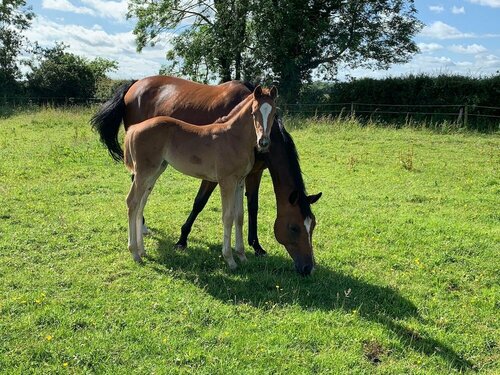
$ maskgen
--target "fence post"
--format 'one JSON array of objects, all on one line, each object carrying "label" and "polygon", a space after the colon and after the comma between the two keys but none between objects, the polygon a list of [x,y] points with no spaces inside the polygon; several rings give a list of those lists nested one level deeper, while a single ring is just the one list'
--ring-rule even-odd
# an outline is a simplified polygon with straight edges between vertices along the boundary
[{"label": "fence post", "polygon": [[354,111],[354,104],[355,103],[351,102],[351,107],[350,114],[351,118],[353,117],[355,112]]},{"label": "fence post", "polygon": [[464,127],[467,128],[468,124],[468,105],[465,105],[464,110]]}]

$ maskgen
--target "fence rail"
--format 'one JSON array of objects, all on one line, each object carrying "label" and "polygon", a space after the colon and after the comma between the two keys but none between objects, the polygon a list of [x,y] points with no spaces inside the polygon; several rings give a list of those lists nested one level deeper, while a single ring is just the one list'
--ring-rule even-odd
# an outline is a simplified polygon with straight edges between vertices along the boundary
[{"label": "fence rail", "polygon": [[[293,115],[299,114],[309,116],[357,116],[374,119],[388,117],[428,119],[447,119],[461,123],[467,127],[470,120],[477,120],[500,123],[500,107],[463,104],[391,104],[347,102],[345,103],[306,103],[286,104],[281,107],[285,113]],[[14,96],[2,96],[0,100],[0,105],[12,107],[35,105],[91,105],[103,103],[108,99],[92,97],[36,97]]]}]

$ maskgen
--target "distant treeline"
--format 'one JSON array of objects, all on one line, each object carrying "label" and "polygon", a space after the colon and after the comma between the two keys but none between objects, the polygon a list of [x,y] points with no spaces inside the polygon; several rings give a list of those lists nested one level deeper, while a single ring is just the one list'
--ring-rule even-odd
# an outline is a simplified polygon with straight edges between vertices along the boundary
[{"label": "distant treeline", "polygon": [[403,77],[380,79],[356,79],[349,82],[327,83],[312,83],[305,87],[302,92],[297,104],[285,105],[288,112],[296,114],[327,116],[325,115],[354,114],[360,117],[391,121],[405,119],[409,121],[414,120],[419,121],[424,120],[439,122],[444,120],[465,122],[466,127],[479,128],[485,126],[498,125],[500,121],[500,74],[490,77],[476,78],[454,75],[431,76],[427,75],[411,75]]}]

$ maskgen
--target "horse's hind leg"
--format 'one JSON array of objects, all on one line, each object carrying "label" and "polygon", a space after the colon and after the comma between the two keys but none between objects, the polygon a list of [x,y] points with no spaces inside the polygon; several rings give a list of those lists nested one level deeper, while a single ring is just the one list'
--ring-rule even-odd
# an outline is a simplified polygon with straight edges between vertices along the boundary
[{"label": "horse's hind leg", "polygon": [[150,172],[146,178],[145,176],[142,186],[144,187],[138,210],[136,218],[137,243],[138,253],[141,258],[146,255],[144,247],[143,237],[144,233],[143,228],[143,215],[145,206],[148,198],[159,176],[163,173],[166,168],[168,164],[164,161],[157,169]]},{"label": "horse's hind leg", "polygon": [[136,262],[141,262],[144,254],[144,250],[142,228],[142,217],[144,206],[158,176],[163,172],[167,164],[163,164],[156,169],[154,169],[147,172],[140,171],[136,174],[130,191],[127,200],[129,223],[129,238],[128,245],[133,257]]},{"label": "horse's hind leg", "polygon": [[233,270],[237,268],[237,265],[233,257],[231,247],[231,236],[232,226],[234,219],[234,212],[236,184],[236,181],[232,181],[230,182],[220,183],[220,187],[222,202],[222,211],[223,227],[224,231],[222,253],[224,258],[228,264],[229,268]]},{"label": "horse's hind leg", "polygon": [[235,235],[235,251],[237,255],[241,262],[246,262],[247,260],[245,253],[244,243],[243,238],[243,221],[244,217],[243,204],[243,191],[244,189],[242,180],[236,187],[234,207],[234,213]]},{"label": "horse's hind leg", "polygon": [[132,184],[131,188],[127,197],[128,217],[129,230],[128,243],[128,250],[132,253],[133,259],[137,262],[141,262],[142,260],[138,250],[137,233],[137,219],[136,219],[140,203],[142,197],[142,193],[139,188],[137,184],[137,179],[135,179]]},{"label": "horse's hind leg", "polygon": [[[150,232],[147,226],[146,227],[145,219],[146,218],[142,217],[142,231],[143,235],[146,235],[150,233]],[[135,176],[134,174],[131,174],[131,180],[133,183]]]}]

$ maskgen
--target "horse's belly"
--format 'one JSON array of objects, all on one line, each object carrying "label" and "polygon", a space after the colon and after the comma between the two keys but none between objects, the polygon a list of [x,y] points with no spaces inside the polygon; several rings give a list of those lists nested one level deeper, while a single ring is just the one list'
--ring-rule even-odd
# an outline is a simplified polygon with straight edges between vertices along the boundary
[{"label": "horse's belly", "polygon": [[213,167],[209,165],[209,163],[196,156],[185,158],[168,157],[166,158],[168,163],[175,169],[180,172],[186,175],[197,178],[209,181],[217,182],[217,176],[216,172]]}]

